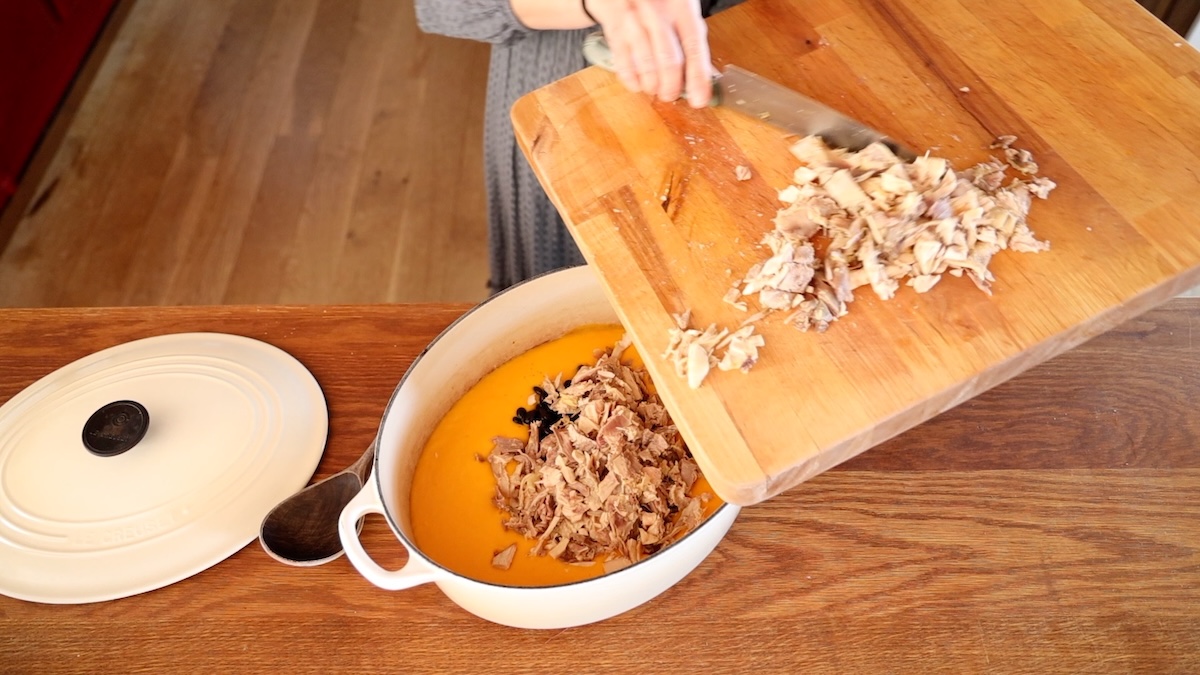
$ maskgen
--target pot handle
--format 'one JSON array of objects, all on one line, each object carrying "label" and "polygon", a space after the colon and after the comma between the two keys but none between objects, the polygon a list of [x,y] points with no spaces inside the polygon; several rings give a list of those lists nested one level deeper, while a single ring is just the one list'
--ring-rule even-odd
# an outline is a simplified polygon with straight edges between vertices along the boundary
[{"label": "pot handle", "polygon": [[387,570],[377,564],[365,550],[359,538],[358,521],[369,514],[383,514],[384,512],[375,481],[371,479],[343,510],[339,517],[339,533],[346,556],[352,564],[368,581],[385,590],[402,590],[435,580],[442,575],[401,541],[408,551],[409,559],[400,570]]}]

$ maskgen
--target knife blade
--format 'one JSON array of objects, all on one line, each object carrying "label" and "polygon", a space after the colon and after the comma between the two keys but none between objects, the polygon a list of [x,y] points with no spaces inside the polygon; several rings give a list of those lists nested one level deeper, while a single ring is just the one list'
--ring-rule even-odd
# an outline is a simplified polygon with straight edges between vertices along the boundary
[{"label": "knife blade", "polygon": [[802,136],[819,135],[828,145],[858,152],[874,142],[883,143],[902,159],[909,162],[915,159],[915,154],[885,134],[841,113],[822,103],[735,65],[728,65],[715,81],[715,104],[764,121],[788,132]]},{"label": "knife blade", "polygon": [[[714,94],[709,106],[721,106],[763,121],[789,133],[803,136],[818,135],[829,145],[857,152],[874,142],[883,143],[904,161],[912,161],[917,155],[888,136],[822,103],[747,70],[730,64],[714,80]],[[583,53],[587,62],[610,71],[615,71],[611,53],[602,33],[593,33],[584,38]]]}]

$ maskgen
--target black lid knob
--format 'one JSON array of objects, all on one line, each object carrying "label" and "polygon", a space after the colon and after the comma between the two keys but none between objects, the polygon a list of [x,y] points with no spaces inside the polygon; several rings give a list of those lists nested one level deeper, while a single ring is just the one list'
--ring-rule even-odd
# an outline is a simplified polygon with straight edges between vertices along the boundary
[{"label": "black lid knob", "polygon": [[85,423],[82,434],[82,439],[86,448],[95,455],[106,457],[116,456],[129,450],[142,440],[149,426],[149,414],[145,407],[134,401],[124,400],[107,404],[95,412]]}]

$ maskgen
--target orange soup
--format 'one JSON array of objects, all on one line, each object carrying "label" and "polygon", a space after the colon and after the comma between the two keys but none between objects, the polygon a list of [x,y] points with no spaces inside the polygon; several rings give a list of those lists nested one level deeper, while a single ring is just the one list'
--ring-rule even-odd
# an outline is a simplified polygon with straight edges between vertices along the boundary
[{"label": "orange soup", "polygon": [[[591,578],[604,574],[603,560],[590,565],[569,564],[544,555],[528,555],[534,542],[502,526],[507,514],[494,504],[496,482],[486,458],[497,435],[528,439],[529,428],[512,420],[517,409],[526,406],[531,392],[547,377],[569,379],[581,364],[594,363],[596,350],[609,349],[624,335],[621,325],[582,327],[520,355],[485,376],[452,407],[435,428],[420,457],[413,477],[411,499],[412,528],[416,546],[438,563],[459,574],[482,581],[521,586],[546,586]],[[515,544],[518,550],[509,570],[492,567],[493,554]],[[631,345],[621,359],[638,369],[644,365]],[[714,493],[703,509],[705,519],[722,504]],[[695,484],[690,494],[713,493],[703,476]]]}]

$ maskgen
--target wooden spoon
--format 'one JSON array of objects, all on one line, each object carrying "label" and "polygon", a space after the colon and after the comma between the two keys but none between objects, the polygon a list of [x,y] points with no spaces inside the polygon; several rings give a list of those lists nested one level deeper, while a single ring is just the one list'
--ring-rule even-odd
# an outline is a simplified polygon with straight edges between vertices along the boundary
[{"label": "wooden spoon", "polygon": [[333,560],[342,555],[343,549],[338,530],[338,518],[344,507],[364,486],[375,455],[375,445],[373,442],[361,457],[345,470],[307,487],[287,498],[272,509],[261,523],[259,542],[268,555],[283,563],[295,566],[317,566]]}]

